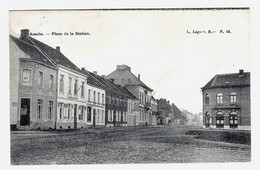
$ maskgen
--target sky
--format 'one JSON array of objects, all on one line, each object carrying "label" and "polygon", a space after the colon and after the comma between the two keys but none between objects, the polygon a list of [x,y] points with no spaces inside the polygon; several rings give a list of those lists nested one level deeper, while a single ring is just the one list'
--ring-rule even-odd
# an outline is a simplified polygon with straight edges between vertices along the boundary
[{"label": "sky", "polygon": [[[133,10],[87,10],[70,11],[11,11],[9,14],[9,33],[19,38],[21,29],[29,29],[31,33],[41,33],[44,35],[31,36],[53,47],[60,46],[61,52],[80,68],[83,67],[90,71],[97,71],[99,75],[107,75],[116,69],[116,65],[124,64],[129,66],[135,75],[140,74],[143,82],[154,90],[154,98],[165,98],[178,107],[189,111],[195,114],[202,111],[202,96],[201,89],[215,74],[233,73],[238,72],[240,68],[250,72],[250,14],[249,10]],[[91,35],[70,35],[70,32],[85,32]],[[63,35],[52,35],[52,32],[60,33]],[[198,34],[192,32],[199,32],[197,31],[208,32]],[[209,30],[217,32],[212,34],[208,33]],[[65,31],[69,35],[64,35]],[[221,29],[224,33],[220,33]]]}]

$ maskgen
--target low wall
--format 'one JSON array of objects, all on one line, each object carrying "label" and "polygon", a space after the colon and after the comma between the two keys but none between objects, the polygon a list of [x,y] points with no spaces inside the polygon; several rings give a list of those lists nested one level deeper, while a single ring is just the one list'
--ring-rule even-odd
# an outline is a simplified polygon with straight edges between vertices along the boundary
[{"label": "low wall", "polygon": [[244,144],[251,145],[251,131],[240,131],[236,130],[232,131],[228,130],[205,130],[197,129],[193,129],[191,130],[187,130],[185,134],[188,135],[195,135],[194,138],[198,139],[202,139],[214,141],[221,141],[225,142],[234,143]]}]

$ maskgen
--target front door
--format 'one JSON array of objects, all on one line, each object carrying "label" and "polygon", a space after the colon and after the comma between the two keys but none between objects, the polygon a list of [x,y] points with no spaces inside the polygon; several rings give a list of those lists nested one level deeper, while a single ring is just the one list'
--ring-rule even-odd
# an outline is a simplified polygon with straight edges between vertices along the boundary
[{"label": "front door", "polygon": [[77,104],[75,104],[74,107],[74,129],[77,129]]},{"label": "front door", "polygon": [[95,127],[96,121],[96,109],[93,109],[93,127]]},{"label": "front door", "polygon": [[29,126],[30,124],[30,99],[24,98],[22,98],[21,101],[20,117],[20,126]]}]

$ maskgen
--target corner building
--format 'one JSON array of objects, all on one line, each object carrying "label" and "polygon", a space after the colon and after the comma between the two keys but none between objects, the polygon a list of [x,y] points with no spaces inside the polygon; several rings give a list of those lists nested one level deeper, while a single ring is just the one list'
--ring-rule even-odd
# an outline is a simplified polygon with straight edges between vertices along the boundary
[{"label": "corner building", "polygon": [[214,76],[205,86],[201,88],[203,95],[203,127],[206,128],[231,129],[246,130],[251,130],[251,121],[250,98],[250,72],[244,72],[243,70],[239,70],[239,73],[227,74],[222,74]]}]

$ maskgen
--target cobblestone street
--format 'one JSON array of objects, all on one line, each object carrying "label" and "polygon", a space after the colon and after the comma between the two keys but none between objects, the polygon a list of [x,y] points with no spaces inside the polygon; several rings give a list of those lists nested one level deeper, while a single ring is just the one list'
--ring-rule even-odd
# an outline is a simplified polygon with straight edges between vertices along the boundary
[{"label": "cobblestone street", "polygon": [[200,162],[246,162],[251,160],[251,149],[250,145],[234,144],[229,143],[208,141],[199,139],[194,139],[193,136],[185,135],[185,131],[190,127],[178,127],[124,127],[110,128],[88,129],[73,131],[15,131],[11,133],[11,164],[15,165],[20,164],[28,165],[29,164],[87,164],[144,163],[177,163]]}]

